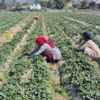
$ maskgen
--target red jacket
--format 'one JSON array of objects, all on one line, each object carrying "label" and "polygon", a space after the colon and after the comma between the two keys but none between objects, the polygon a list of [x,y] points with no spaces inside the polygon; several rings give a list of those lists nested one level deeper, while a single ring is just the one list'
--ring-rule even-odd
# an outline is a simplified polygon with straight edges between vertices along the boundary
[{"label": "red jacket", "polygon": [[34,19],[39,20],[39,17],[37,16],[34,17],[36,18]]}]

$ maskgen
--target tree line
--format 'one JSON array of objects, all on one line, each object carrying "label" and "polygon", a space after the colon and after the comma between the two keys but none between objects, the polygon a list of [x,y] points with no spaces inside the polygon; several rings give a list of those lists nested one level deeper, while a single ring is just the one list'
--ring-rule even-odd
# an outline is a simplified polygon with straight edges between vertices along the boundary
[{"label": "tree line", "polygon": [[[20,10],[22,5],[27,5],[27,6],[31,5],[29,4],[33,2],[31,1],[34,1],[40,3],[43,8],[59,9],[63,9],[67,4],[67,2],[73,1],[71,0],[44,0],[46,1],[41,0],[26,0],[26,2],[25,2],[22,4],[21,4],[15,0],[7,0],[9,2],[5,2],[7,1],[5,0],[2,0],[2,3],[0,3],[0,9],[5,9],[9,10],[10,9],[14,6],[16,6],[16,9],[20,8]],[[89,2],[86,1],[88,0],[83,0],[79,3],[81,4],[77,4],[77,3],[72,5],[73,8],[94,8],[96,5],[94,1],[93,3],[93,1],[89,3]],[[99,3],[98,8],[100,8],[100,4]]]}]

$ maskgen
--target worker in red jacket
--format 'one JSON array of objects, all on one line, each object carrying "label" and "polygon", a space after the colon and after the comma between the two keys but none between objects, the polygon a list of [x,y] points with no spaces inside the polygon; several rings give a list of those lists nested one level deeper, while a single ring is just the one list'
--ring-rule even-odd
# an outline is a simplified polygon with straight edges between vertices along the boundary
[{"label": "worker in red jacket", "polygon": [[39,20],[39,17],[37,16],[34,17],[36,18],[34,19]]},{"label": "worker in red jacket", "polygon": [[60,50],[54,45],[55,44],[51,42],[44,37],[43,36],[39,36],[36,38],[36,42],[38,46],[38,47],[33,50],[28,56],[25,56],[25,58],[33,58],[35,56],[41,55],[46,57],[46,61],[49,62],[53,62],[58,63],[59,66],[63,66],[64,65],[64,61],[62,60],[62,56]]}]

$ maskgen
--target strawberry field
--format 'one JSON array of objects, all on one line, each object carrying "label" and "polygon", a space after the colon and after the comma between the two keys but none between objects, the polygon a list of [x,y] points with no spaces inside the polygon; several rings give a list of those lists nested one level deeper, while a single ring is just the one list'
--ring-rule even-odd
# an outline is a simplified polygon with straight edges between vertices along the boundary
[{"label": "strawberry field", "polygon": [[0,13],[0,34],[2,34],[6,31],[12,27],[17,24],[24,19],[30,14],[28,13],[19,13],[21,14],[17,13]]},{"label": "strawberry field", "polygon": [[[80,41],[83,29],[84,30],[91,31],[94,35],[95,39],[94,40],[98,45],[100,49],[100,15],[94,15],[90,16],[90,14],[82,13],[43,13],[23,12],[21,13],[0,13],[0,32],[1,38],[2,40],[2,36],[7,33],[4,33],[13,27],[17,24],[24,21],[27,18],[29,18],[26,22],[24,26],[15,34],[13,39],[10,41],[5,42],[0,45],[0,100],[100,100],[100,68],[98,64],[94,61],[92,61],[86,56],[81,52],[75,52],[75,49]],[[57,69],[57,73],[56,73],[49,69],[56,67],[54,66],[56,65],[46,63],[45,59],[41,55],[33,58],[31,59],[27,59],[22,56],[26,53],[30,53],[36,46],[35,39],[38,36],[45,36],[45,37],[54,41],[55,45],[61,50],[65,64],[63,67],[58,68],[56,64]],[[38,21],[33,18],[37,15],[39,16],[39,20]],[[57,82],[58,79],[58,84]]]}]

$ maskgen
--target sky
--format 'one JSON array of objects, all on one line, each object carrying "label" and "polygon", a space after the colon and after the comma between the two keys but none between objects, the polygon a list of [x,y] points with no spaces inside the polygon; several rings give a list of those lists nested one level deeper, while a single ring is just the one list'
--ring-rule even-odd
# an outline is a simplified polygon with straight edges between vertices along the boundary
[{"label": "sky", "polygon": [[[27,0],[16,0],[18,2],[23,3]],[[1,3],[2,0],[0,0]],[[7,1],[8,0],[6,0],[6,1]]]},{"label": "sky", "polygon": [[[18,2],[23,3],[27,0],[16,0]],[[80,0],[76,0],[79,2],[80,2]],[[2,0],[0,0],[1,3]],[[34,0],[29,0],[32,1]],[[6,0],[6,1],[7,1],[8,0]]]},{"label": "sky", "polygon": [[15,0],[18,2],[24,3],[26,0]]},{"label": "sky", "polygon": [[[24,3],[26,0],[16,0],[17,2]],[[81,0],[77,0],[77,3],[79,4]],[[87,0],[89,2],[93,0]],[[0,3],[2,0],[0,0]],[[33,1],[33,0],[30,0],[30,1]],[[100,0],[98,0],[100,2]],[[7,0],[6,0],[7,1]],[[95,1],[95,0],[94,0]],[[97,1],[97,0],[96,1]]]}]

